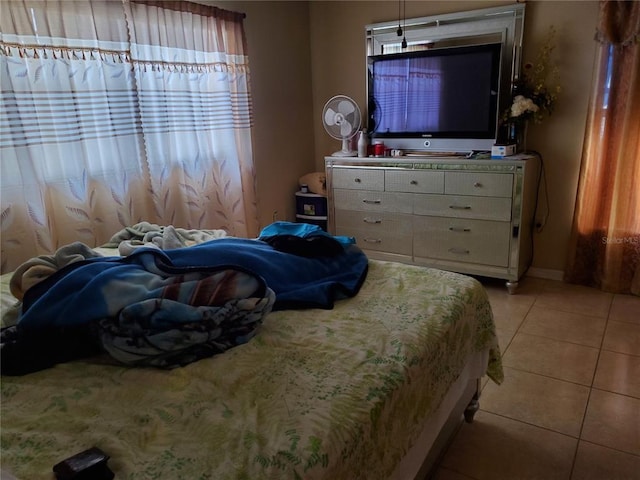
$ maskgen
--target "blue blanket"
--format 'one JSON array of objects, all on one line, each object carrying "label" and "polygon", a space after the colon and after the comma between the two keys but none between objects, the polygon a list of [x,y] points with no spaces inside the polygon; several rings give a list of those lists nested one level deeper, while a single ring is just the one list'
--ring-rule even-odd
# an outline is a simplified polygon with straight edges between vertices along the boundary
[{"label": "blue blanket", "polygon": [[328,234],[269,230],[263,241],[235,238],[221,238],[190,247],[163,251],[156,248],[140,248],[127,257],[96,257],[70,264],[29,289],[24,295],[21,315],[16,326],[2,331],[2,374],[23,374],[104,350],[125,364],[171,368],[222,352],[252,338],[258,326],[272,309],[332,308],[335,300],[356,295],[366,276],[369,261],[362,251],[347,238],[336,240]]},{"label": "blue blanket", "polygon": [[25,330],[49,326],[72,326],[119,315],[122,309],[141,301],[159,297],[169,278],[190,273],[212,273],[229,269],[243,271],[261,278],[276,295],[274,310],[297,308],[332,308],[335,299],[356,295],[366,276],[368,259],[356,245],[345,245],[343,253],[329,257],[304,257],[279,251],[262,241],[236,238],[221,238],[190,247],[164,251],[156,249],[141,249],[126,257],[99,257],[71,264],[27,291],[24,298],[22,314],[18,322],[18,328]]}]

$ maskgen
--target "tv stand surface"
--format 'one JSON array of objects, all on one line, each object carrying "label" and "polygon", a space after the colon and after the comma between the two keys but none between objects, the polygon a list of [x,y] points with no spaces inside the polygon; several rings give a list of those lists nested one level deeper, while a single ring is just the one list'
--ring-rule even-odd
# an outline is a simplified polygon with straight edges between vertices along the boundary
[{"label": "tv stand surface", "polygon": [[328,228],[332,234],[354,236],[358,245],[372,258],[433,267],[464,273],[507,280],[508,293],[515,293],[518,281],[532,261],[532,228],[534,220],[540,162],[538,156],[522,154],[497,160],[483,159],[469,159],[462,156],[413,155],[399,157],[363,158],[325,157],[328,198]]},{"label": "tv stand surface", "polygon": [[412,159],[417,157],[420,158],[422,157],[427,158],[438,158],[442,159],[447,158],[467,158],[474,153],[472,152],[441,152],[419,151],[403,151],[402,155],[390,158],[401,158]]}]

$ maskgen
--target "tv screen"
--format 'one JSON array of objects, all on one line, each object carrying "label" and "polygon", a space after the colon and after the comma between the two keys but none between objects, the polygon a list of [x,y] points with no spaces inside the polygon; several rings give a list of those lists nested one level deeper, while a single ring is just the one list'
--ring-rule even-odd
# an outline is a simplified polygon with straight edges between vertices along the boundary
[{"label": "tv screen", "polygon": [[446,48],[369,57],[369,75],[368,94],[369,98],[368,129],[372,137],[385,138],[416,137],[421,138],[482,139],[496,140],[497,120],[499,93],[501,44],[486,44],[471,46]]}]

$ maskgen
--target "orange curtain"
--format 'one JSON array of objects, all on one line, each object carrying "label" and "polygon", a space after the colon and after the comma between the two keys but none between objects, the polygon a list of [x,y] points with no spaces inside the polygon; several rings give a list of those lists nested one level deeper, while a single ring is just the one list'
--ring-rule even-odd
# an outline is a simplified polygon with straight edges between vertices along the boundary
[{"label": "orange curtain", "polygon": [[596,40],[600,43],[586,129],[577,199],[570,244],[569,257],[565,274],[565,281],[595,287],[608,292],[640,294],[640,46],[638,40],[640,33],[640,1],[602,1]]}]

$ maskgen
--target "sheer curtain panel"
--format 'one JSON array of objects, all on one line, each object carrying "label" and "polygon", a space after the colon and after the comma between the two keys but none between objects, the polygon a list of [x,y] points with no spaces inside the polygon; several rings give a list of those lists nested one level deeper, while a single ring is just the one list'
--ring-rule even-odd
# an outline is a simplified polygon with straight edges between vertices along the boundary
[{"label": "sheer curtain panel", "polygon": [[125,12],[130,35],[132,60],[139,99],[140,115],[151,186],[151,200],[155,212],[165,223],[193,228],[221,228],[236,236],[257,236],[258,228],[251,136],[252,118],[248,62],[242,15],[212,7],[185,2],[133,1],[125,4]]},{"label": "sheer curtain panel", "polygon": [[251,108],[246,50],[241,15],[187,2],[13,1],[0,3],[0,81],[1,93],[0,168],[2,271],[9,271],[30,257],[51,252],[75,240],[97,247],[123,228],[142,221],[188,228],[223,228],[237,236],[254,236],[258,229],[251,145]]},{"label": "sheer curtain panel", "polygon": [[600,22],[597,37],[599,43],[596,69],[583,151],[578,193],[565,280],[569,282],[593,286],[609,292],[640,294],[640,46],[638,42],[640,35],[640,3],[629,1],[602,1],[601,5]]}]

